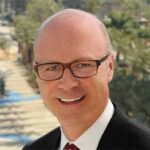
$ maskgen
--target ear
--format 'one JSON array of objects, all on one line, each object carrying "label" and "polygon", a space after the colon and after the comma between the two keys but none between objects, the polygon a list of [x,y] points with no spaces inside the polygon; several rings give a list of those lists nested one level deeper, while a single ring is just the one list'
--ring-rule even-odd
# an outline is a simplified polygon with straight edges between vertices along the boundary
[{"label": "ear", "polygon": [[110,82],[112,80],[114,72],[114,56],[115,55],[111,54],[110,55],[107,62],[107,66],[108,72],[107,81]]}]

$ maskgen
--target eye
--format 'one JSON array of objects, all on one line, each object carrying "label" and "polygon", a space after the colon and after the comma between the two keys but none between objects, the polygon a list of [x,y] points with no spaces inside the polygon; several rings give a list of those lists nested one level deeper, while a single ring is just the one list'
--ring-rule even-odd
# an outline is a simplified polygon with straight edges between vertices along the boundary
[{"label": "eye", "polygon": [[54,71],[61,70],[61,66],[59,65],[50,65],[48,66],[47,66],[46,70]]},{"label": "eye", "polygon": [[88,63],[87,63],[80,63],[79,62],[78,67],[88,67],[92,65]]},{"label": "eye", "polygon": [[80,62],[76,63],[75,67],[76,66],[78,68],[82,68],[93,67],[94,65],[95,64],[91,61],[86,61],[84,62]]}]

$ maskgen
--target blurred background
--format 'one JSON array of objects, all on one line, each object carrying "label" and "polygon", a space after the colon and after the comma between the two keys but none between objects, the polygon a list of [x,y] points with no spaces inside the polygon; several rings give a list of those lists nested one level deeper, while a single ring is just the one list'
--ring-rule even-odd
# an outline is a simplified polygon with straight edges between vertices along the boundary
[{"label": "blurred background", "polygon": [[115,75],[113,80],[110,84],[110,91],[111,99],[117,102],[127,115],[149,127],[150,127],[150,0],[0,0],[0,150],[6,150],[10,149],[15,150],[20,150],[25,143],[38,137],[49,131],[59,125],[55,117],[49,113],[42,102],[42,101],[36,81],[35,74],[32,69],[33,57],[33,45],[36,32],[41,23],[52,14],[64,8],[78,8],[92,13],[102,20],[107,27],[113,46],[116,58],[115,71]]}]

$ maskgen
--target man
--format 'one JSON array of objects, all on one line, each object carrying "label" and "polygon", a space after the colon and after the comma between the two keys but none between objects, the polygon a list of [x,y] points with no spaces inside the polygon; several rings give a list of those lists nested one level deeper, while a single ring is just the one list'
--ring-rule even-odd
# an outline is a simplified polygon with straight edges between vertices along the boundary
[{"label": "man", "polygon": [[108,85],[113,76],[113,56],[111,52],[112,49],[108,35],[104,26],[97,18],[90,14],[80,10],[68,9],[55,14],[43,23],[40,28],[36,39],[34,48],[35,64],[35,70],[37,73],[38,79],[37,77],[38,83],[44,102],[49,109],[57,118],[60,123],[60,127],[59,127],[35,141],[28,144],[22,149],[27,150],[66,150],[69,145],[73,145],[74,146],[73,150],[92,150],[133,149],[150,149],[150,132],[142,127],[137,125],[131,121],[121,113],[116,105],[112,103],[109,97],[109,90]]}]

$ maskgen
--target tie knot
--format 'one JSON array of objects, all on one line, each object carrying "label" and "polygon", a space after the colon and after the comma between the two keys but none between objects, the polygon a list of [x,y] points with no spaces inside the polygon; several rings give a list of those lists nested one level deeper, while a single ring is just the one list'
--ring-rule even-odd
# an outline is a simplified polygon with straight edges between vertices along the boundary
[{"label": "tie knot", "polygon": [[67,143],[64,148],[63,150],[80,150],[76,145]]}]

